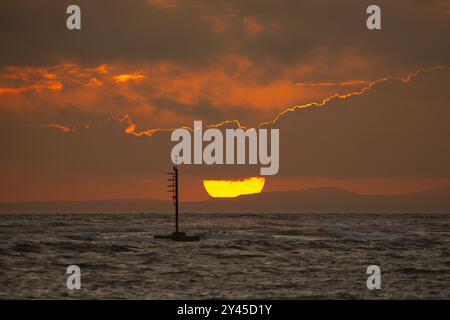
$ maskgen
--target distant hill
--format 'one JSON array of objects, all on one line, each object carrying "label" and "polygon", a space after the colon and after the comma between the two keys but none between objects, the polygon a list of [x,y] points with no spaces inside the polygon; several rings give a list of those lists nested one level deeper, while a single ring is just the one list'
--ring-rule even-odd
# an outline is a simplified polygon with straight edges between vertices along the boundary
[{"label": "distant hill", "polygon": [[116,200],[104,200],[82,201],[71,201],[27,202],[4,203],[0,203],[0,213],[96,213],[147,212],[167,212],[172,209],[169,201],[153,199],[120,199]]},{"label": "distant hill", "polygon": [[[234,213],[273,212],[324,213],[413,213],[417,212],[430,213],[450,213],[450,188],[433,189],[421,192],[403,195],[363,195],[332,188],[320,188],[308,190],[287,192],[269,192],[244,196],[228,199],[213,199],[195,202],[184,202],[180,204],[181,212],[230,212]],[[120,199],[118,200],[79,201],[34,202],[0,203],[0,213],[117,213],[126,212],[130,213],[145,212],[174,212],[170,201],[151,199]]]},{"label": "distant hill", "polygon": [[213,212],[217,211],[226,212],[287,212],[310,213],[329,213],[396,212],[446,212],[450,213],[450,188],[429,190],[412,194],[387,196],[385,195],[362,195],[338,189],[330,188],[309,189],[311,190],[287,192],[272,192],[242,196],[238,200],[226,199],[214,199],[198,203],[186,203],[185,209],[193,212],[202,211],[206,211]]}]

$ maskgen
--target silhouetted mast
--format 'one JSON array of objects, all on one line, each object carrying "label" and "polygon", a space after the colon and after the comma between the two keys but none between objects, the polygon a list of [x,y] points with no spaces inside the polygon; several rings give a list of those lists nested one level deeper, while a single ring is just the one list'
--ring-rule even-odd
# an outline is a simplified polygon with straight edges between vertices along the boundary
[{"label": "silhouetted mast", "polygon": [[196,235],[190,235],[192,236],[187,235],[183,232],[179,232],[179,208],[178,185],[178,166],[174,164],[173,171],[167,174],[171,176],[167,180],[171,183],[167,186],[171,189],[167,190],[172,193],[173,204],[175,207],[175,230],[172,234],[166,235],[155,235],[154,238],[157,239],[170,239],[175,241],[184,242],[197,241],[201,238]]},{"label": "silhouetted mast", "polygon": [[175,178],[175,208],[176,220],[175,225],[177,234],[179,231],[179,210],[178,191],[178,169],[176,165],[173,167]]},{"label": "silhouetted mast", "polygon": [[178,170],[177,165],[173,166],[173,172],[168,173],[171,177],[167,180],[173,184],[168,185],[169,188],[172,188],[168,191],[172,193],[172,195],[173,203],[175,207],[175,232],[178,233],[179,231],[179,211],[178,192]]}]

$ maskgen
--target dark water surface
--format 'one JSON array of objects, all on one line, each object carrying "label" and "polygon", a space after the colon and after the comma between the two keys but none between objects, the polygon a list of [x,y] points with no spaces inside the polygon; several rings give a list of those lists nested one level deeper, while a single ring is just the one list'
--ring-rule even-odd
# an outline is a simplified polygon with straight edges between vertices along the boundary
[{"label": "dark water surface", "polygon": [[[173,216],[166,214],[96,214],[0,215],[0,298],[135,298],[139,299],[214,298],[246,299],[251,298],[438,298],[450,298],[450,215],[401,214],[397,215],[341,214],[183,214],[181,228],[191,234],[200,234],[202,238],[200,242],[184,243],[152,239],[153,234],[172,232]],[[380,265],[382,274],[382,289],[370,291],[366,288],[367,265]],[[80,265],[82,290],[69,291],[66,286],[66,267],[73,264]]]}]

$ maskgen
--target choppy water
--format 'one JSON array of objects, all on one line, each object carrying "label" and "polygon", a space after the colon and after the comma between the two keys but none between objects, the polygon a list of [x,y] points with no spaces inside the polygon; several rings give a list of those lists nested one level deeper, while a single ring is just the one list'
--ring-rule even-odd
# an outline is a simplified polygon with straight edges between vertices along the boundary
[{"label": "choppy water", "polygon": [[[135,298],[139,299],[208,298],[231,298],[235,299],[258,298],[450,298],[450,215],[425,215],[309,214],[186,214],[182,216],[182,229],[191,234],[202,234],[201,242],[179,243],[166,240],[154,240],[151,235],[171,232],[173,216],[165,214],[136,214],[92,215],[84,214],[50,215],[0,215],[0,298]],[[373,264],[380,265],[382,274],[382,289],[370,291],[366,286],[366,267]],[[66,286],[66,267],[72,264],[80,265],[82,290],[69,291]]]}]

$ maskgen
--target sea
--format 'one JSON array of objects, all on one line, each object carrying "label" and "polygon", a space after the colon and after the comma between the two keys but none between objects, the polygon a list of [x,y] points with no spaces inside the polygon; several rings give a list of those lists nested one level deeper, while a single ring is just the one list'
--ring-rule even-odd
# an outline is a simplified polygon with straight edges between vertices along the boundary
[{"label": "sea", "polygon": [[[185,213],[180,216],[180,229],[190,235],[200,235],[200,241],[186,243],[153,239],[153,235],[171,233],[174,227],[174,218],[171,214],[144,213],[140,214],[0,214],[0,299],[450,299],[450,214],[225,214],[217,213],[203,214]],[[71,264],[80,267],[80,289],[68,289],[67,282],[71,274],[66,271]],[[367,271],[369,266],[379,266],[379,289],[367,285],[368,280],[373,274]]]}]

